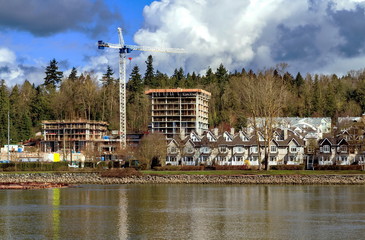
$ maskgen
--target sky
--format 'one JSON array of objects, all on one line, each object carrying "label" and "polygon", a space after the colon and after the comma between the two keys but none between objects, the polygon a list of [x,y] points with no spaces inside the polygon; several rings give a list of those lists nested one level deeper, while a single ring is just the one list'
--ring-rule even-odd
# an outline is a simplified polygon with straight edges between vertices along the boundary
[{"label": "sky", "polygon": [[195,72],[204,75],[209,66],[214,70],[222,63],[230,71],[246,69],[261,70],[274,67],[281,63],[288,63],[287,70],[294,75],[298,72],[302,74],[330,74],[345,75],[352,70],[362,70],[365,66],[365,0],[198,0],[10,0],[0,0],[0,79],[4,79],[9,87],[27,80],[37,85],[43,83],[45,68],[53,58],[57,60],[60,69],[67,77],[72,67],[76,67],[79,73],[91,72],[99,79],[110,65],[118,78],[118,51],[114,49],[97,50],[97,41],[101,40],[111,43],[118,43],[117,27],[122,27],[125,43],[145,46],[185,48],[185,54],[144,52],[133,51],[127,64],[128,74],[134,65],[139,65],[142,75],[145,70],[145,62],[149,54],[153,56],[155,69],[170,75],[174,69],[182,67],[185,72]]}]

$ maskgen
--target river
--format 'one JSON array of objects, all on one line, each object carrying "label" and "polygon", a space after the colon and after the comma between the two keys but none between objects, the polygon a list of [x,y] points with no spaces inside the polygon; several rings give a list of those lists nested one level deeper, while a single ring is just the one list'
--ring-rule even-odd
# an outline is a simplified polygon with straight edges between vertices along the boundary
[{"label": "river", "polygon": [[360,185],[325,186],[259,185],[191,185],[165,184],[151,185],[83,185],[72,188],[29,190],[0,190],[0,239],[231,239],[365,239],[365,187]]}]

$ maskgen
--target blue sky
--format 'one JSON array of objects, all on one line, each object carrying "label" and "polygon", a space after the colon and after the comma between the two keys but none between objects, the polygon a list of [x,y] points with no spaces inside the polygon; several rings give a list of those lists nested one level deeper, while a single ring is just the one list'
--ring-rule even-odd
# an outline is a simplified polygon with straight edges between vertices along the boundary
[{"label": "blue sky", "polygon": [[149,53],[153,55],[155,69],[168,74],[172,73],[175,68],[183,67],[184,71],[204,74],[209,66],[214,70],[222,63],[230,71],[245,69],[261,70],[273,67],[282,62],[288,63],[288,69],[294,76],[298,71],[304,75],[309,73],[346,75],[350,70],[363,70],[365,63],[365,0],[269,0],[265,1],[249,0],[79,0],[0,0],[0,79],[4,79],[9,86],[22,83],[26,78],[37,85],[43,82],[45,68],[54,57],[59,63],[60,69],[67,75],[72,67],[76,67],[79,72],[93,72],[97,79],[105,72],[109,64],[118,73],[118,53],[113,49],[98,50],[96,44],[98,40],[117,44],[117,27],[122,26],[126,43],[153,46],[186,48],[187,54],[169,54],[138,52],[131,53],[133,60],[127,65],[129,72],[133,65],[139,65],[142,75],[145,68],[145,61]]}]

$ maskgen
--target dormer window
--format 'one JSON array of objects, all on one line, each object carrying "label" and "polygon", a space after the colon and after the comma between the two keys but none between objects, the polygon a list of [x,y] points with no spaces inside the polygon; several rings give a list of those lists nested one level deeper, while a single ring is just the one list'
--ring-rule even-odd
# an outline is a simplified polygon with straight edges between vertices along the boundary
[{"label": "dormer window", "polygon": [[244,134],[241,138],[242,141],[249,141],[249,140]]},{"label": "dormer window", "polygon": [[210,142],[214,142],[217,140],[210,134],[208,134],[207,137]]},{"label": "dormer window", "polygon": [[230,142],[233,140],[226,134],[224,136],[225,141]]},{"label": "dormer window", "polygon": [[198,142],[201,140],[194,134],[191,135],[191,140],[194,142]]}]

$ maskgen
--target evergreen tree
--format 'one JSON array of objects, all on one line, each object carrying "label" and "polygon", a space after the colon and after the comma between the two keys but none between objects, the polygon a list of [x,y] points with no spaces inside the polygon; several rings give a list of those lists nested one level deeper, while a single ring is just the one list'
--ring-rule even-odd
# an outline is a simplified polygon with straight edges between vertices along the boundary
[{"label": "evergreen tree", "polygon": [[77,78],[77,69],[74,67],[73,67],[70,74],[68,78],[69,79],[73,81],[75,81]]},{"label": "evergreen tree", "polygon": [[8,129],[7,131],[8,121],[9,101],[9,93],[4,80],[1,80],[0,85],[0,144],[3,145],[7,143],[7,137]]},{"label": "evergreen tree", "polygon": [[48,88],[55,89],[59,84],[60,83],[63,76],[63,72],[58,70],[58,62],[54,59],[50,61],[49,66],[46,67],[46,71],[45,72],[46,76],[44,79],[44,85]]},{"label": "evergreen tree", "polygon": [[228,72],[224,66],[222,65],[224,64],[220,64],[220,66],[218,67],[216,72],[215,75],[218,82],[219,87],[223,87],[224,86],[227,81],[228,83]]},{"label": "evergreen tree", "polygon": [[215,76],[211,68],[209,67],[207,70],[205,75],[202,80],[202,85],[214,84],[216,80]]},{"label": "evergreen tree", "polygon": [[304,84],[304,80],[300,73],[301,72],[298,72],[296,77],[294,81],[294,85],[296,89],[297,93],[298,98],[299,97],[301,96],[303,92],[302,87]]},{"label": "evergreen tree", "polygon": [[152,55],[149,55],[147,59],[147,61],[145,61],[146,65],[146,71],[144,77],[144,82],[145,86],[154,87],[157,85],[154,80],[155,75],[153,65],[153,59]]},{"label": "evergreen tree", "polygon": [[128,92],[128,102],[131,103],[135,102],[139,95],[143,94],[143,88],[141,75],[139,72],[139,68],[136,64],[132,70],[130,79],[128,82],[126,87]]},{"label": "evergreen tree", "polygon": [[105,74],[103,74],[103,76],[101,82],[102,80],[102,85],[105,86],[110,86],[114,84],[116,82],[114,78],[113,79],[114,72],[110,66],[108,64],[107,69],[107,70]]}]

